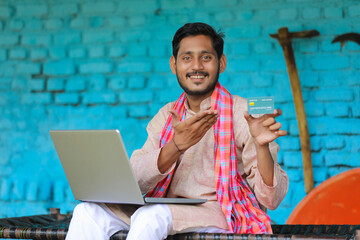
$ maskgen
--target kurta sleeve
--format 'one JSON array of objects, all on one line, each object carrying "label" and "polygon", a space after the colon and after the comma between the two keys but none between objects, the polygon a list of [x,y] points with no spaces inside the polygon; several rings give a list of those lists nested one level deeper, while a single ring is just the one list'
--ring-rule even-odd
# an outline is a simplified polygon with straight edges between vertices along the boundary
[{"label": "kurta sleeve", "polygon": [[269,147],[274,163],[274,169],[273,186],[269,186],[265,184],[257,166],[258,161],[257,158],[255,146],[246,121],[242,113],[246,110],[246,99],[238,97],[234,99],[234,129],[237,151],[238,169],[254,192],[257,199],[261,205],[271,210],[276,209],[284,198],[288,190],[289,179],[286,173],[277,162],[277,154],[279,150],[279,145],[274,142],[270,143]]},{"label": "kurta sleeve", "polygon": [[134,151],[130,159],[130,160],[135,176],[137,179],[142,192],[144,194],[153,189],[157,184],[160,181],[168,175],[172,171],[175,166],[175,164],[171,167],[164,173],[161,173],[158,168],[157,162],[161,149],[159,145],[160,140],[159,137],[162,130],[164,126],[168,116],[168,110],[170,110],[173,104],[169,103],[159,110],[159,111],[149,123],[147,127],[147,131],[148,137],[145,143],[141,149]]}]

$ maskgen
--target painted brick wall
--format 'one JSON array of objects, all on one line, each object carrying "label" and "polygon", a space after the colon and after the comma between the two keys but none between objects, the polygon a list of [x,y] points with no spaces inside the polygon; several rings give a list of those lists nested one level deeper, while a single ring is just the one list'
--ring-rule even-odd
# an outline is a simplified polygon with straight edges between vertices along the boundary
[{"label": "painted brick wall", "polygon": [[284,110],[281,120],[289,135],[278,141],[281,146],[279,162],[288,173],[290,180],[289,193],[279,208],[269,214],[277,223],[284,223],[296,204],[305,196],[298,128],[290,86],[281,49],[278,43],[269,37],[269,33],[276,33],[279,27],[286,26],[292,31],[317,29],[321,35],[313,39],[295,40],[293,44],[301,81],[310,134],[315,181],[317,185],[332,176],[360,165],[360,47],[354,43],[347,43],[341,51],[339,44],[330,44],[336,35],[348,32],[360,32],[360,3],[353,0],[276,0],[182,0],[115,1],[67,0],[54,1],[38,0],[18,1],[2,0],[0,4],[0,203],[0,217],[7,217],[46,213],[50,207],[60,207],[63,212],[71,211],[75,204],[49,135],[49,129],[104,129],[118,128],[123,133],[129,156],[133,150],[141,147],[146,138],[145,128],[147,123],[163,104],[176,99],[181,92],[175,77],[170,72],[168,61],[171,54],[171,39],[176,30],[186,22],[203,21],[223,30],[226,34],[225,53],[228,59],[228,67],[220,80],[231,92],[245,97],[271,95],[275,96],[276,106]]}]

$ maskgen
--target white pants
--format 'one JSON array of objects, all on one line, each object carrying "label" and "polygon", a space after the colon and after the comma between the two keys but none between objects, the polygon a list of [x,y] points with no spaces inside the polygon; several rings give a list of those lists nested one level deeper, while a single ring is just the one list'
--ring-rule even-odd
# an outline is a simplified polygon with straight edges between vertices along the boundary
[{"label": "white pants", "polygon": [[[131,227],[120,219],[109,209],[104,204],[90,203],[83,202],[75,207],[66,238],[66,240],[108,240],[112,235],[121,230],[127,230],[128,232],[127,240],[140,240],[138,239],[160,240],[164,239],[168,236],[179,232],[174,232],[172,229],[172,219],[170,210],[165,204],[157,204],[144,206],[137,209],[131,217]],[[204,228],[194,228],[186,229],[180,232],[200,232],[222,233],[226,233],[229,231],[215,227],[206,227]]]}]

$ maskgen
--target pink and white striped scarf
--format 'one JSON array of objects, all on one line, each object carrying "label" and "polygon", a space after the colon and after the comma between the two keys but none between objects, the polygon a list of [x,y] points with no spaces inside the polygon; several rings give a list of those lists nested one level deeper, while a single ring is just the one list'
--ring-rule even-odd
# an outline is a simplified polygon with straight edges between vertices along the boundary
[{"label": "pink and white striped scarf", "polygon": [[[230,231],[235,233],[268,234],[272,233],[270,217],[260,209],[257,201],[254,195],[242,177],[237,170],[236,150],[233,127],[233,112],[232,110],[233,102],[231,94],[223,87],[218,83],[211,96],[211,108],[218,111],[219,115],[218,121],[214,124],[215,150],[215,180],[217,199],[227,220]],[[146,194],[147,197],[164,197],[171,180],[174,173],[173,170],[166,178],[159,182],[155,188]],[[160,137],[160,148],[172,140],[174,133],[172,125],[172,115],[170,114],[162,131]],[[178,112],[181,120],[184,120],[184,116],[186,96],[184,92],[175,103],[173,108]]]}]

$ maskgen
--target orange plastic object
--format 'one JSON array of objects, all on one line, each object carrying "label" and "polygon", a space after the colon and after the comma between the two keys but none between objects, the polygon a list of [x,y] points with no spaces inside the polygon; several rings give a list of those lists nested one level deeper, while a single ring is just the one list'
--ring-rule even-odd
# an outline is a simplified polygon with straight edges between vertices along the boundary
[{"label": "orange plastic object", "polygon": [[326,180],[313,190],[298,204],[289,217],[286,223],[289,224],[324,224],[328,225],[335,224],[345,224],[356,225],[360,224],[360,168],[356,168],[339,174]]}]

